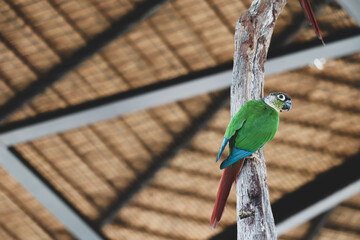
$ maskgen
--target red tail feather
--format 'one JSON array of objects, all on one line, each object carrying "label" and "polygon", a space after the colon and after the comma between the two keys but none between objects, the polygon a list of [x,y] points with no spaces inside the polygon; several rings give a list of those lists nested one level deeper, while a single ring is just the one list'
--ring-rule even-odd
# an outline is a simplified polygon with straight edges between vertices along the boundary
[{"label": "red tail feather", "polygon": [[210,225],[214,230],[220,220],[225,207],[226,202],[233,183],[235,180],[243,165],[244,161],[244,159],[241,160],[235,163],[224,169],[220,182],[215,203],[210,222]]},{"label": "red tail feather", "polygon": [[325,44],[323,40],[322,33],[321,35],[320,29],[318,25],[314,14],[311,6],[309,0],[299,0],[300,3],[304,11],[305,16],[310,24],[312,25],[319,39],[321,40],[323,45],[325,45]]}]

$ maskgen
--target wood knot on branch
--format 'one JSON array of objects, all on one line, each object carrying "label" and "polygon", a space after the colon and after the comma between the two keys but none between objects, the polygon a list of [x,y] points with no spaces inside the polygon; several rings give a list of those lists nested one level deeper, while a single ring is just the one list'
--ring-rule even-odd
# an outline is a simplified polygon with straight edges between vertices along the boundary
[{"label": "wood knot on branch", "polygon": [[251,210],[250,211],[248,210],[240,210],[238,215],[240,219],[244,219],[246,218],[255,216],[255,211]]}]

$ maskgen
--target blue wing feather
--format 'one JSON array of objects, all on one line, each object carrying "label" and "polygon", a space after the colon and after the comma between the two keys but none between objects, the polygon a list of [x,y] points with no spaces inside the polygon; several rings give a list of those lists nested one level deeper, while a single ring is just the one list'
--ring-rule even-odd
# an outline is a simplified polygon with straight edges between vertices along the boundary
[{"label": "blue wing feather", "polygon": [[224,137],[224,139],[218,154],[216,159],[216,163],[218,161],[227,144],[229,140],[229,139]]},{"label": "blue wing feather", "polygon": [[229,166],[237,161],[250,155],[255,152],[243,150],[238,148],[234,147],[231,154],[228,157],[228,158],[223,161],[220,166],[220,169],[223,169]]}]

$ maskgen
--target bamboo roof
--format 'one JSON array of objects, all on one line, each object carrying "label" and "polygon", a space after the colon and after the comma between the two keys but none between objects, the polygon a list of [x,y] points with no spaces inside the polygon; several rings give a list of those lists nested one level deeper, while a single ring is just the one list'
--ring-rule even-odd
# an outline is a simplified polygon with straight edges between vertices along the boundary
[{"label": "bamboo roof", "polygon": [[[233,37],[236,19],[250,6],[251,0],[175,0],[166,4],[152,16],[133,28],[130,32],[114,41],[36,97],[0,124],[3,129],[17,123],[107,97],[155,84],[231,62],[233,57]],[[96,223],[109,206],[157,162],[190,128],[219,102],[227,100],[227,89],[214,92],[131,113],[78,128],[15,145],[12,149],[43,178],[90,223]],[[360,148],[360,70],[360,54],[356,53],[349,56],[325,61],[322,70],[311,64],[303,68],[267,77],[265,81],[265,92],[284,91],[293,97],[293,108],[290,112],[281,114],[280,126],[274,140],[265,146],[270,196],[273,203],[315,179],[318,175],[344,163],[348,157],[357,154]],[[209,221],[221,173],[215,159],[230,117],[229,104],[225,104],[191,140],[181,148],[134,198],[118,212],[114,220],[100,229],[108,239],[209,239],[236,222],[235,194],[231,193],[223,219],[215,232],[209,228]],[[51,69],[66,60],[73,53],[144,1],[134,0],[108,0],[102,1],[76,0],[2,0],[0,4],[0,104],[4,104]],[[0,239],[75,239],[71,232],[45,208],[4,169],[0,167]],[[360,239],[360,207],[359,194],[335,207],[317,239]],[[359,31],[358,24],[337,4],[333,1],[317,12],[319,24],[325,39]],[[285,37],[291,22],[301,16],[302,11],[297,1],[289,1],[279,18],[274,33],[274,41]],[[290,47],[302,46],[317,41],[310,26],[301,29],[293,38]],[[280,239],[303,239],[313,223],[308,222],[283,235]]]}]

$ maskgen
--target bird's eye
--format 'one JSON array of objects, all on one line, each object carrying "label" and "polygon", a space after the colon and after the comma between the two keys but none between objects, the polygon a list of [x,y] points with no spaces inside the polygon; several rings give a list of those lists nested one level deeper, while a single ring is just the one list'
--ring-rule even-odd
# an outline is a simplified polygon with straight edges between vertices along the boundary
[{"label": "bird's eye", "polygon": [[282,101],[286,100],[285,99],[285,96],[283,94],[279,94],[278,96],[277,94],[277,98]]}]

